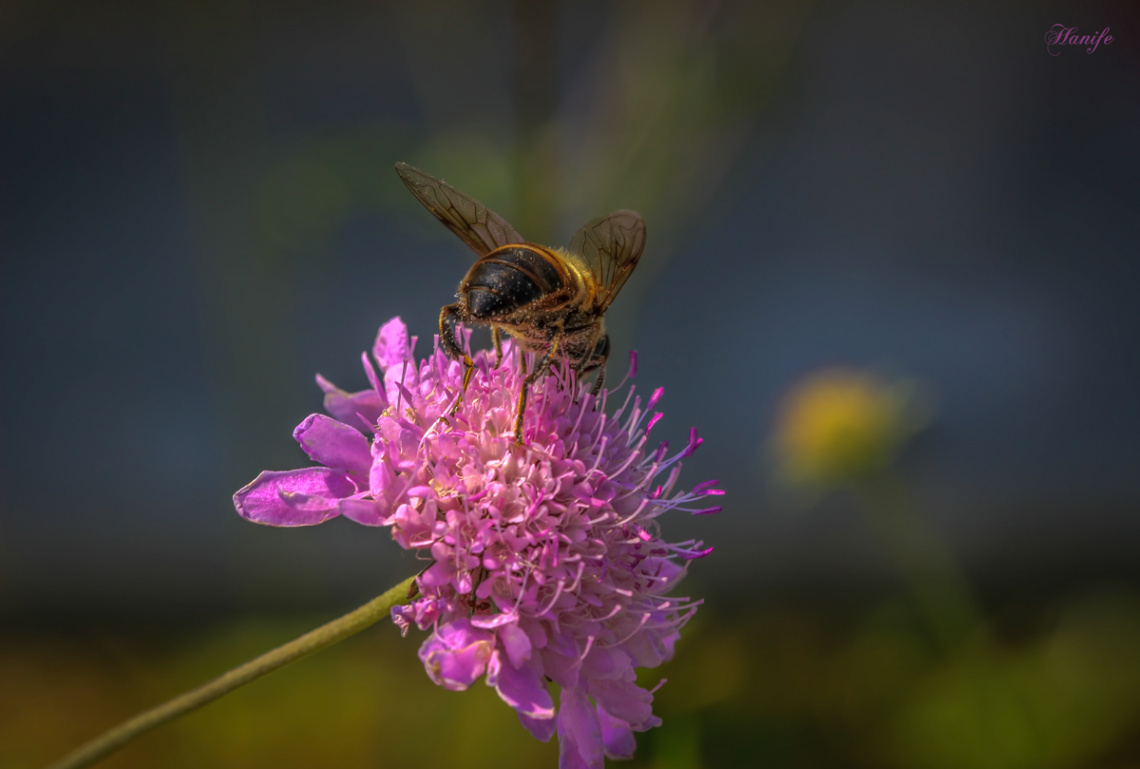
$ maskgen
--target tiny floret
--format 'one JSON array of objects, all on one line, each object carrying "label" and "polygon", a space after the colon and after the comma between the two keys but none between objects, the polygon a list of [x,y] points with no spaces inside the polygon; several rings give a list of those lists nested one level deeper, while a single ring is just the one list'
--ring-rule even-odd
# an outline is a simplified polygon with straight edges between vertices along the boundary
[{"label": "tiny floret", "polygon": [[[515,403],[523,378],[510,362],[516,350],[504,343],[502,366],[484,351],[474,354],[475,372],[456,413],[448,415],[462,388],[463,367],[438,348],[418,362],[413,355],[416,340],[397,317],[381,327],[371,356],[362,357],[371,388],[351,394],[318,377],[329,416],[312,414],[293,433],[316,466],[283,472],[264,472],[233,497],[239,514],[253,521],[276,526],[312,525],[340,515],[367,526],[387,526],[398,545],[419,551],[430,563],[417,579],[418,596],[393,610],[393,618],[405,634],[412,625],[430,633],[418,653],[430,679],[444,688],[462,691],[482,677],[517,714],[524,727],[542,741],[559,734],[561,769],[600,768],[605,758],[630,758],[635,747],[633,733],[657,726],[652,692],[637,685],[635,669],[655,667],[671,658],[681,629],[701,602],[669,595],[691,561],[712,552],[699,541],[669,543],[661,539],[657,517],[672,510],[704,515],[721,510],[707,499],[722,494],[714,480],[677,492],[680,462],[701,444],[694,429],[684,449],[670,456],[665,444],[647,449],[662,392],[657,390],[643,403],[630,386],[612,413],[605,410],[613,390],[596,396],[566,368],[534,384],[524,423],[524,446],[514,444]],[[549,683],[558,686],[557,705]]]}]

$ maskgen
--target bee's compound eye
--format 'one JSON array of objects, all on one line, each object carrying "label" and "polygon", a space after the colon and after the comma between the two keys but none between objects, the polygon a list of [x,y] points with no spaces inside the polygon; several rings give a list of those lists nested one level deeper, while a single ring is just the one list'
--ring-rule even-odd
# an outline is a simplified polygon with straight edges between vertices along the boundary
[{"label": "bee's compound eye", "polygon": [[544,294],[544,286],[539,284],[539,279],[546,276],[543,272],[532,269],[534,257],[522,248],[480,260],[472,269],[460,289],[466,296],[467,308],[476,318],[489,319],[504,316],[542,298]]}]

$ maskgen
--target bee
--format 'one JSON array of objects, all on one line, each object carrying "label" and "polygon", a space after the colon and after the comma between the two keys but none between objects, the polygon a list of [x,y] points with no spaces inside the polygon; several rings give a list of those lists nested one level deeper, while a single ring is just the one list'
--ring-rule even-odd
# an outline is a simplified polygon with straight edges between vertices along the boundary
[{"label": "bee", "polygon": [[[611,342],[604,328],[603,315],[634,269],[644,249],[646,234],[644,219],[636,211],[620,210],[592,220],[577,231],[566,250],[526,242],[506,220],[455,188],[405,163],[396,163],[396,171],[409,190],[438,219],[475,251],[479,257],[458,286],[457,302],[442,307],[439,322],[441,344],[449,356],[464,363],[462,390],[449,415],[458,410],[473,372],[473,361],[456,340],[455,323],[490,326],[498,367],[502,360],[501,332],[518,339],[520,350],[520,372],[525,379],[519,393],[514,430],[515,444],[522,444],[522,429],[529,386],[546,374],[554,363],[566,362],[576,374],[598,371],[591,393],[596,394],[602,387]],[[529,374],[524,352],[541,356]]]}]

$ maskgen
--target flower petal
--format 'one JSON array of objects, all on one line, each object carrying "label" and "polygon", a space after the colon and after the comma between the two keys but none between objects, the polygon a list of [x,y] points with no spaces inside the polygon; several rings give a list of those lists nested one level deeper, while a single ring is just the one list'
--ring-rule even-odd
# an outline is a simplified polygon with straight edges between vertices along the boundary
[{"label": "flower petal", "polygon": [[349,393],[339,388],[318,374],[316,380],[321,389],[325,392],[324,405],[325,410],[339,420],[360,430],[369,430],[383,412],[387,405],[382,395],[375,390],[366,390],[355,393]]},{"label": "flower petal", "polygon": [[551,677],[556,683],[565,688],[573,688],[578,685],[581,660],[578,656],[571,656],[563,650],[556,647],[557,642],[564,640],[559,636],[552,636],[548,647],[542,650],[541,657],[545,674]]},{"label": "flower petal", "polygon": [[478,627],[496,631],[496,635],[500,645],[507,655],[511,664],[518,668],[531,658],[532,643],[525,631],[518,624],[518,617],[508,613],[499,613],[492,615],[478,615],[472,618],[472,624]]},{"label": "flower petal", "polygon": [[535,719],[553,719],[555,715],[554,704],[545,680],[540,673],[530,665],[525,663],[519,667],[515,667],[502,651],[496,651],[488,667],[487,684],[495,687],[501,699],[520,713]]},{"label": "flower petal", "polygon": [[386,517],[379,504],[372,500],[353,498],[339,500],[338,509],[344,517],[358,524],[369,526],[380,526],[384,525]]},{"label": "flower petal", "polygon": [[558,718],[532,718],[521,713],[518,713],[518,717],[522,725],[533,736],[537,739],[543,742],[547,742],[553,735],[557,729],[558,722]]},{"label": "flower petal", "polygon": [[598,704],[615,717],[626,722],[634,729],[642,731],[660,723],[659,719],[652,714],[653,695],[632,681],[605,679],[592,679],[587,682],[588,693],[595,698]]},{"label": "flower petal", "polygon": [[437,684],[453,691],[464,691],[484,673],[493,653],[493,635],[488,631],[473,628],[466,619],[461,618],[438,626],[434,634],[424,642],[419,651],[419,656],[430,678]]},{"label": "flower petal", "polygon": [[561,691],[558,721],[558,733],[560,746],[559,769],[604,769],[604,757],[602,737],[597,714],[584,692],[576,688],[566,688]]},{"label": "flower petal", "polygon": [[299,424],[292,435],[310,458],[333,469],[347,472],[364,482],[368,477],[372,462],[371,452],[368,441],[357,429],[322,414],[312,414]]},{"label": "flower petal", "polygon": [[373,355],[385,373],[391,367],[400,365],[412,360],[412,346],[409,341],[408,329],[398,315],[391,319],[380,328],[373,347]]},{"label": "flower petal", "polygon": [[264,471],[234,495],[235,508],[243,517],[258,523],[276,526],[301,526],[318,524],[338,515],[337,501],[355,493],[355,488],[345,474],[326,468],[305,468],[291,471]]},{"label": "flower petal", "polygon": [[650,668],[658,666],[672,657],[672,643],[679,634],[674,631],[664,636],[657,633],[636,633],[622,646],[637,666]]},{"label": "flower petal", "polygon": [[499,631],[498,636],[512,664],[520,666],[530,658],[532,647],[529,637],[515,622],[504,627]]},{"label": "flower petal", "polygon": [[599,705],[597,710],[606,757],[614,759],[631,759],[636,749],[636,742],[633,732],[628,723],[612,716]]}]

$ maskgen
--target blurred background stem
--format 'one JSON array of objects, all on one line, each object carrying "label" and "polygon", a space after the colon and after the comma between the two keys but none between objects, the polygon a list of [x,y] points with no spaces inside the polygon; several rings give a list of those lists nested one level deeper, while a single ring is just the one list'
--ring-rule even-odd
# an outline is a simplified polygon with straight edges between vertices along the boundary
[{"label": "blurred background stem", "polygon": [[983,627],[982,616],[964,575],[953,556],[916,504],[906,485],[893,469],[889,468],[868,475],[854,485],[855,494],[877,536],[907,582],[915,602],[936,641],[945,653],[960,646],[967,636]]},{"label": "blurred background stem", "polygon": [[556,5],[515,0],[512,10],[515,22],[515,37],[517,58],[514,71],[516,154],[513,164],[519,227],[523,233],[532,233],[529,237],[555,242],[554,231],[560,185],[558,177],[558,156],[554,123],[558,94]]}]

